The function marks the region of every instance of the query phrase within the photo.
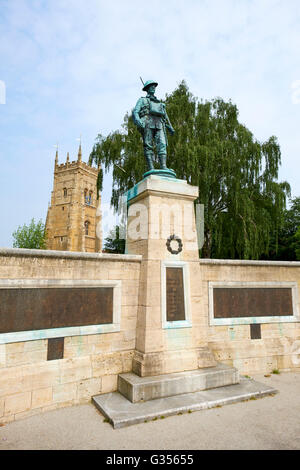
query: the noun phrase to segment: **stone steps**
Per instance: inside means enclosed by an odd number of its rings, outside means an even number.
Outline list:
[[[118,391],[131,402],[134,403],[190,393],[239,383],[239,374],[236,368],[220,364],[215,367],[194,370],[149,377],[140,377],[133,373],[120,374],[118,377]]]
[[[237,384],[219,387],[208,390],[191,393],[177,395],[164,398],[154,399],[143,402],[133,403],[118,392],[116,392],[95,396],[91,399],[99,411],[107,418],[114,428],[120,428],[131,425],[163,418],[168,416],[201,410],[225,405],[247,400],[259,398],[277,393],[277,390],[267,385],[248,379],[243,379]]]

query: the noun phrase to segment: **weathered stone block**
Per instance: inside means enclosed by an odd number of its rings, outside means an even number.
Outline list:
[[[102,382],[101,393],[108,393],[113,392],[117,390],[117,387],[118,375],[114,374],[116,375],[107,375],[102,377]]]
[[[58,365],[53,363],[58,361],[51,361],[51,365],[49,362],[26,365],[6,368],[1,370],[0,379],[0,396],[19,393],[26,391],[31,391],[35,389],[44,388],[51,386],[54,384],[59,383],[59,370]]]
[[[31,350],[18,353],[7,354],[7,357],[6,364],[8,367],[26,364],[30,364],[45,361],[47,360],[47,349],[45,348],[41,350]]]
[[[46,388],[34,390],[32,392],[32,408],[38,408],[46,406],[52,403],[53,397],[53,391],[52,387],[48,387]]]
[[[117,353],[113,353],[97,355],[92,356],[92,368],[94,377],[100,377],[104,375],[117,374],[122,372],[122,359],[120,353],[116,352]]]
[[[37,351],[46,351],[47,349],[47,344],[48,340],[46,339],[42,340],[38,340],[28,341],[24,342],[24,352]]]
[[[88,356],[94,353],[95,348],[95,344],[81,343],[83,344],[78,343],[76,344],[72,344],[64,345],[64,359],[76,358],[77,357],[84,356]]]
[[[0,419],[4,414],[4,405],[5,401],[4,398],[0,398]]]
[[[24,347],[25,343],[23,342],[20,342],[16,343],[8,343],[6,346],[6,354],[8,355],[22,353],[24,352]]]
[[[0,347],[0,368],[2,368],[6,367],[6,346],[5,344],[1,344]]]
[[[85,380],[79,382],[78,387],[78,394],[77,394],[79,401],[86,400],[90,400],[91,397],[101,392],[102,386],[102,379],[100,378],[93,378]]]
[[[61,402],[73,402],[76,400],[77,396],[77,384],[75,383],[64,383],[66,384],[57,385],[53,387],[53,401],[58,403]]]
[[[64,383],[75,382],[90,378],[92,377],[92,369],[91,364],[90,357],[87,356],[83,357],[72,358],[68,359],[59,361],[60,383]]]
[[[31,392],[26,392],[24,393],[20,393],[12,395],[5,397],[5,409],[4,414],[7,415],[11,415],[22,412],[31,408]]]

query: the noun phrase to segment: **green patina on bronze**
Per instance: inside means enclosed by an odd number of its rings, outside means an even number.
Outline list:
[[[153,162],[154,158],[154,143],[155,143],[157,155],[160,163],[160,168],[166,172],[169,177],[177,177],[174,171],[168,169],[166,165],[167,151],[167,147],[168,143],[166,129],[172,136],[175,132],[171,124],[166,111],[165,104],[155,96],[155,89],[158,84],[152,80],[148,80],[144,85],[143,90],[147,92],[146,97],[141,97],[137,102],[132,114],[133,120],[141,133],[143,138],[144,152],[148,170],[147,172],[147,176],[153,171],[155,171]]]

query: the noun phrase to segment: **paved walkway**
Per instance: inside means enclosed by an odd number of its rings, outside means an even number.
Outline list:
[[[0,450],[88,450],[115,449],[146,450],[211,449],[216,450],[257,449],[289,450],[300,449],[300,372],[287,372],[267,377],[260,375],[253,376],[254,379],[271,385],[280,391],[277,395],[207,410],[174,416],[115,430],[105,420],[92,404],[81,405],[57,410],[34,416],[0,427]]]

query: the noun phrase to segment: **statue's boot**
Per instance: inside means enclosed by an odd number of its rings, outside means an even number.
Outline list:
[[[146,152],[145,153],[145,158],[147,163],[148,171],[150,171],[154,169],[153,161],[152,156],[150,153]]]
[[[166,154],[160,154],[159,157],[160,165],[161,169],[166,170],[168,169],[166,165]]]

